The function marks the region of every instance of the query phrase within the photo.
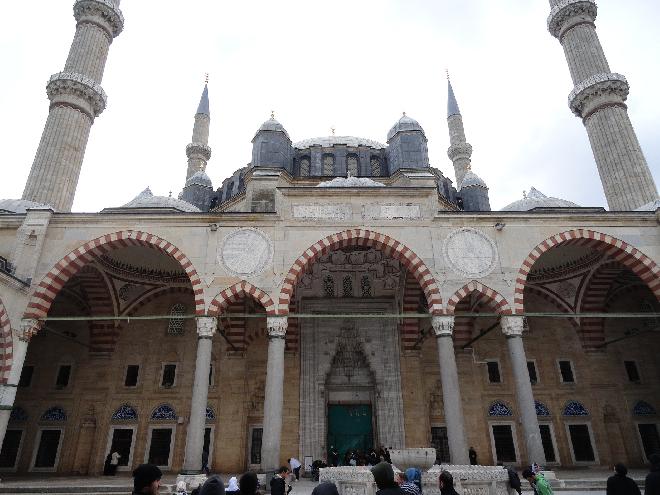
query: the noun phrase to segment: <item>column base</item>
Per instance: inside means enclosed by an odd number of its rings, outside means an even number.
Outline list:
[[[178,474],[176,480],[177,485],[181,481],[185,482],[188,489],[192,489],[196,488],[204,483],[207,479],[207,475],[203,473],[197,472],[183,472]]]

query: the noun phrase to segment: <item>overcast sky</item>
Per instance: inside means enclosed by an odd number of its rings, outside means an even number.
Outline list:
[[[126,203],[148,185],[156,195],[178,194],[184,183],[187,163],[185,154],[206,72],[210,73],[211,130],[210,139],[213,155],[207,170],[215,185],[251,160],[251,138],[273,109],[293,140],[329,135],[333,125],[338,135],[353,135],[385,142],[387,132],[404,111],[421,123],[428,138],[431,164],[454,180],[453,166],[447,157],[446,94],[445,67],[449,68],[468,138],[474,149],[471,168],[489,184],[492,209],[499,209],[522,196],[532,185],[546,194],[566,198],[586,207],[606,205],[584,126],[566,107],[572,85],[561,45],[547,31],[548,0],[307,0],[255,1],[197,0],[123,0],[121,6],[126,20],[124,32],[112,43],[102,85],[109,96],[108,106],[92,127],[73,210],[90,212]],[[49,110],[44,86],[49,76],[63,69],[75,28],[70,0],[34,0],[30,2],[5,2],[0,27],[0,109],[0,146],[3,160],[0,198],[20,198]],[[629,112],[656,181],[660,175],[659,92],[660,78],[660,3],[656,0],[599,0],[598,32],[613,72],[625,74],[631,86]]]

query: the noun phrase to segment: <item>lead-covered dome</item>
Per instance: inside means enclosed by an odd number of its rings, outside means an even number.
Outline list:
[[[415,131],[420,132],[425,135],[423,129],[419,123],[415,120],[411,118],[404,113],[403,115],[395,124],[390,130],[387,135],[387,141],[389,142],[397,133],[402,132],[413,132]]]
[[[486,183],[475,173],[471,170],[468,170],[465,174],[458,190],[465,188],[472,187],[480,187],[487,188]]]
[[[559,198],[549,197],[532,187],[528,193],[520,200],[514,202],[504,207],[501,211],[527,211],[536,208],[561,208],[580,207],[579,205],[570,201]]]
[[[2,199],[0,202],[0,211],[6,211],[19,214],[26,213],[27,209],[46,208],[52,209],[52,207],[44,204],[22,199]]]
[[[286,130],[280,122],[276,120],[274,116],[270,116],[272,117],[266,121],[261,125],[256,134],[266,131],[275,132],[280,132],[285,133],[286,137],[290,139],[288,134]]]
[[[183,212],[200,212],[201,210],[195,206],[185,201],[173,197],[159,196],[154,196],[149,187],[148,187],[132,200],[121,207],[122,208],[138,209],[141,208],[166,208],[179,210]]]
[[[375,149],[383,149],[387,147],[379,142],[369,139],[351,136],[328,136],[326,137],[319,137],[307,139],[294,143],[293,147],[299,149],[307,149],[313,146],[327,147],[331,147],[335,145],[344,145],[350,147],[359,147],[363,146]]]
[[[193,174],[186,182],[186,186],[194,185],[198,185],[206,187],[212,187],[212,182],[209,176],[203,170],[199,170]]]

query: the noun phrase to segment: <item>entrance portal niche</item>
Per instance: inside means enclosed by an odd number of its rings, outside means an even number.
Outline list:
[[[374,318],[339,318],[300,319],[300,338],[301,362],[300,413],[301,417],[300,456],[320,459],[326,456],[331,438],[341,439],[348,447],[351,442],[366,443],[373,442],[373,446],[382,445],[396,449],[404,447],[403,409],[400,378],[400,355],[397,320]],[[302,313],[373,314],[396,313],[396,303],[390,299],[302,299],[301,309]],[[331,429],[328,418],[330,414],[332,421]]]

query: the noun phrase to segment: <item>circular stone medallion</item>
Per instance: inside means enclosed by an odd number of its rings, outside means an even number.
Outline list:
[[[273,254],[273,247],[270,238],[264,233],[259,230],[250,228],[243,228],[235,231],[227,235],[224,240],[218,254],[219,261],[231,272],[237,275],[252,275],[260,273],[271,263]]]
[[[444,246],[444,252],[445,260],[452,269],[464,276],[475,277],[482,277],[490,273],[494,268],[498,258],[497,249],[495,243],[485,234],[477,230],[469,228],[465,228],[454,231],[450,234],[446,240]]]

